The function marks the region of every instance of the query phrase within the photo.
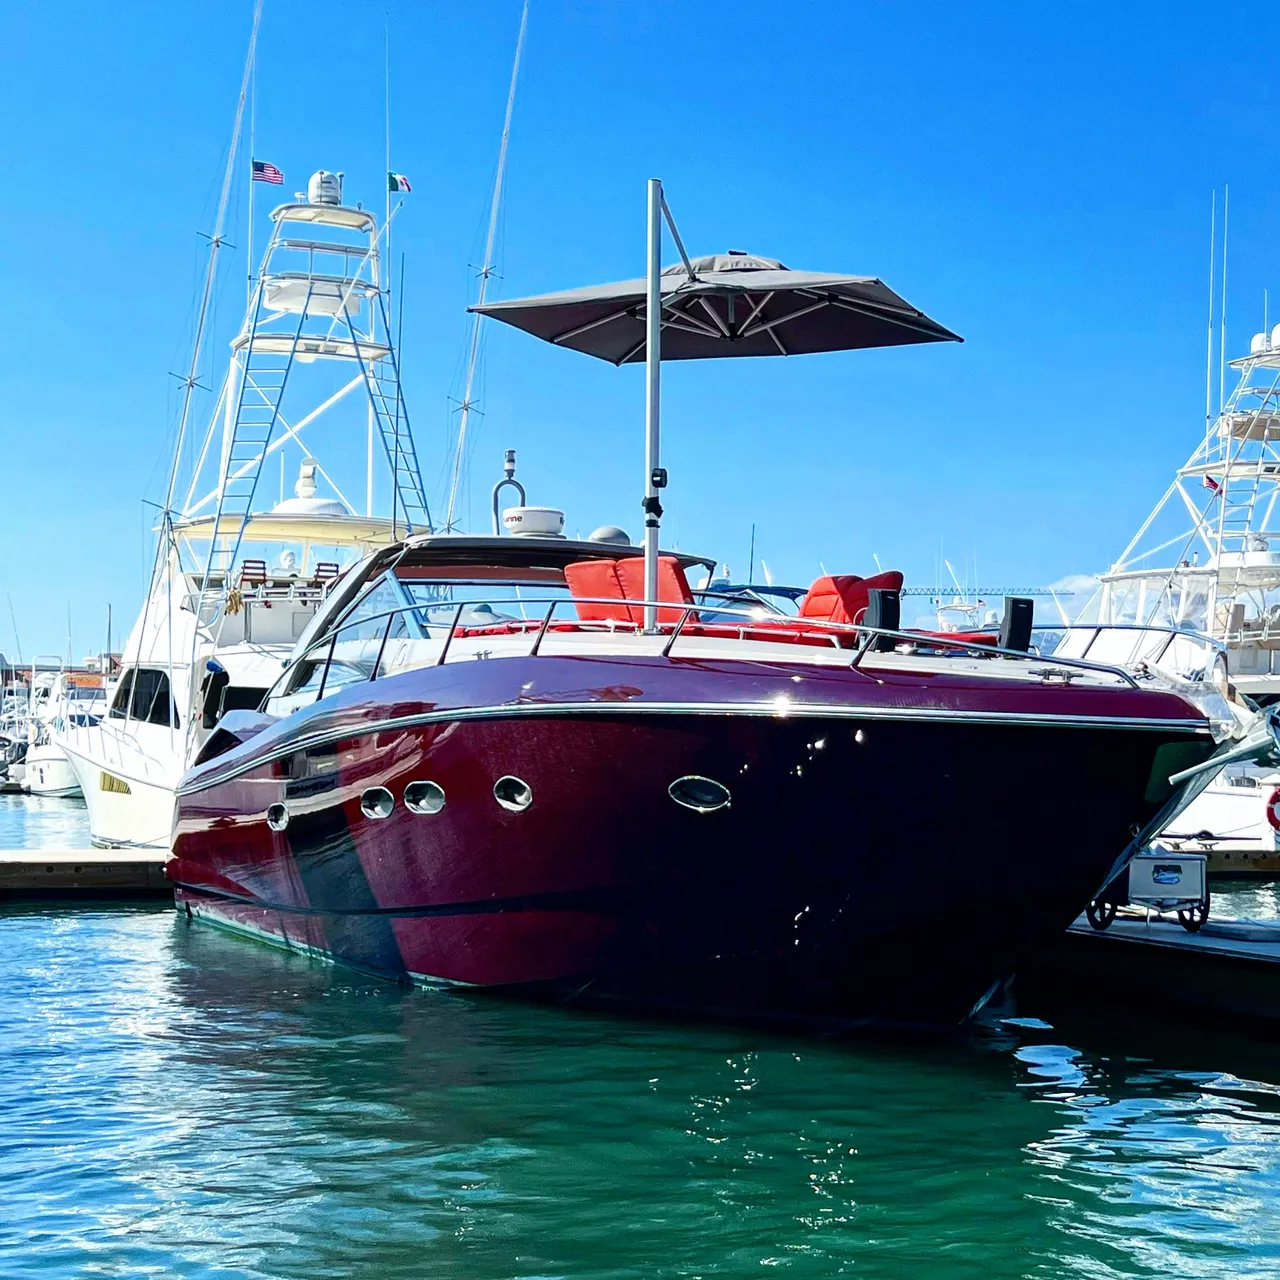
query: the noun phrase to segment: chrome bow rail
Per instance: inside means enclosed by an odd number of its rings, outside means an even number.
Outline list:
[[[436,627],[443,631],[441,648],[426,665],[444,665],[461,630],[465,639],[510,639],[522,633],[533,636],[526,657],[538,657],[557,610],[567,605],[623,606],[638,614],[649,604],[668,614],[679,610],[679,620],[659,624],[656,636],[666,636],[659,655],[670,658],[676,645],[692,626],[708,628],[715,636],[761,641],[798,640],[803,636],[828,640],[836,650],[852,649],[849,666],[857,670],[872,650],[906,652],[949,650],[967,655],[1049,663],[1041,677],[1047,681],[1070,678],[1073,671],[1110,675],[1132,689],[1140,687],[1134,675],[1120,667],[1087,660],[1043,655],[1035,649],[1015,650],[931,632],[911,631],[807,619],[707,602],[718,599],[741,600],[703,592],[699,601],[692,604],[596,597],[569,597],[447,601],[404,605],[339,625],[291,659],[267,699],[301,692],[323,660],[315,701],[324,697],[335,665],[356,672],[353,679],[342,680],[342,685],[379,679],[388,645],[394,639],[435,638],[428,633]],[[546,605],[540,618],[497,618],[492,622],[462,622],[465,611],[495,604]],[[565,626],[574,632],[610,635],[646,635],[640,622],[574,619]],[[376,655],[370,667],[345,660],[337,651],[345,635],[350,641],[379,642]],[[427,634],[414,638],[407,627],[393,637],[397,619],[408,616]],[[450,610],[447,624],[430,622],[425,615]],[[699,613],[714,614],[713,620],[701,620]]]

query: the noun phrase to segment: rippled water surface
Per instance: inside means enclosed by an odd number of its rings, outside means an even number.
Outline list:
[[[862,1277],[1272,1277],[1280,1275],[1280,1051],[1264,1042],[1076,1009],[1034,1009],[1043,1017],[991,1022],[963,1040],[891,1043],[775,1035],[748,1029],[691,1026],[396,989],[188,923],[168,909],[13,906],[0,915],[0,1274],[17,1276],[364,1277],[666,1277],[845,1274]]]

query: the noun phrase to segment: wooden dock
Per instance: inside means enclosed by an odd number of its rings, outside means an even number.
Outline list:
[[[1141,1008],[1280,1024],[1280,922],[1209,920],[1198,934],[1185,931],[1175,920],[1118,917],[1106,931],[1095,931],[1082,916],[1036,964],[1018,979],[1019,994],[1048,987],[1079,998],[1102,1000]]]
[[[164,855],[162,851],[86,848],[65,850],[30,849],[0,850],[0,900],[55,898],[121,899],[171,896],[172,888],[164,875]]]

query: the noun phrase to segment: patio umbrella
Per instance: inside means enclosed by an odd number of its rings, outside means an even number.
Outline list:
[[[667,484],[667,473],[659,464],[660,426],[660,365],[662,360],[799,354],[963,339],[915,308],[876,278],[789,270],[778,261],[738,252],[689,260],[658,178],[648,182],[647,273],[644,279],[476,306],[470,309],[561,345],[619,364],[646,361],[646,473],[645,498],[645,630],[656,630],[660,491]],[[679,266],[660,269],[662,220],[666,221],[681,257]]]
[[[879,347],[963,339],[912,306],[877,278],[792,270],[775,260],[732,250],[726,254],[701,257],[662,270],[662,360],[785,355]],[[557,344],[622,365],[646,358],[647,280],[641,279],[477,306],[471,309]]]

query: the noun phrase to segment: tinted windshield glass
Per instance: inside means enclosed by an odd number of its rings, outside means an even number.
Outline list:
[[[569,589],[561,584],[544,582],[526,583],[490,581],[436,583],[417,581],[401,583],[412,600],[423,607],[421,611],[424,618],[433,623],[450,620],[460,604],[464,606],[460,620],[461,625],[479,625],[509,621],[542,619],[552,601],[569,600]]]

